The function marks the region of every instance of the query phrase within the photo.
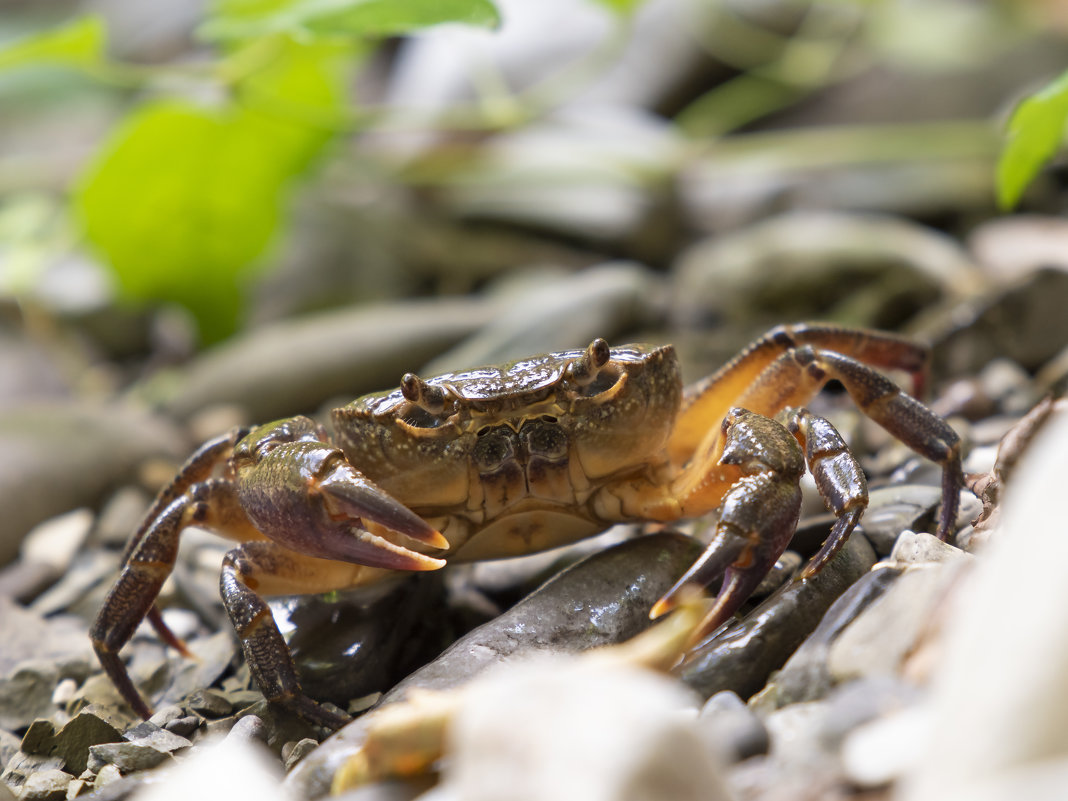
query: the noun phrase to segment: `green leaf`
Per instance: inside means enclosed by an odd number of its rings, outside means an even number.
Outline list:
[[[462,23],[493,28],[501,23],[499,13],[491,0],[221,0],[215,13],[200,29],[200,34],[210,39],[231,39],[255,37],[273,33],[284,33],[314,37],[331,36],[379,37],[399,35],[442,23]]]
[[[112,269],[125,296],[138,301],[172,301],[186,306],[196,318],[203,341],[217,341],[234,331],[240,319],[242,292],[254,266],[273,241],[292,179],[303,172],[331,139],[333,122],[344,100],[343,59],[336,47],[309,47],[282,41],[272,64],[237,86],[239,102],[214,110],[176,101],[159,101],[142,107],[126,119],[81,177],[74,196],[75,209],[86,237]]]
[[[1024,191],[1041,169],[1058,151],[1063,141],[1068,120],[1068,72],[1065,72],[1045,88],[1025,99],[1016,107],[1009,121],[1005,144],[997,166],[997,186],[998,204],[1004,211],[1013,208],[1018,202]]]
[[[0,49],[0,70],[45,63],[78,68],[92,68],[105,62],[106,29],[100,17],[88,16],[76,20],[62,27],[26,37]]]

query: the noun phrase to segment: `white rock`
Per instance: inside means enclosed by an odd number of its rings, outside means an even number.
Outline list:
[[[84,542],[91,528],[94,517],[92,511],[86,508],[79,508],[47,520],[34,527],[27,535],[21,546],[21,557],[25,561],[51,565],[61,570],[66,570],[75,554]]]
[[[1063,499],[1065,477],[1068,473],[1068,417],[1051,422],[1025,456],[1008,487],[1000,527],[980,557],[971,577],[955,596],[943,659],[934,679],[931,736],[914,776],[903,784],[899,797],[909,801],[940,801],[947,798],[1064,799],[1068,776],[1068,628],[1064,625],[1068,603],[1068,582],[1063,579],[1068,561],[1068,538],[1065,534]]]
[[[210,741],[202,743],[189,758],[166,770],[157,781],[143,787],[132,796],[132,801],[189,801],[196,798],[205,801],[229,799],[255,799],[259,801],[293,801],[293,796],[282,787],[282,767],[263,746],[243,738],[227,738],[220,741]]]
[[[928,710],[923,707],[912,707],[859,726],[847,736],[842,745],[841,757],[844,774],[860,788],[877,788],[888,784],[902,776],[915,765],[921,754],[922,744],[926,742],[930,721]]]
[[[716,764],[703,742],[696,720],[696,699],[679,683],[646,670],[556,657],[507,666],[473,687],[451,728],[442,786],[425,798],[459,798],[468,801],[647,801],[717,801],[729,799]]]

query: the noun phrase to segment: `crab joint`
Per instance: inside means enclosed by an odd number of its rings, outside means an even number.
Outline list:
[[[610,360],[610,349],[606,341],[602,338],[597,338],[592,341],[585,351],[582,357],[571,362],[570,371],[572,379],[580,386],[584,386],[594,381],[600,369]]]
[[[441,388],[428,383],[413,373],[409,372],[402,377],[400,387],[402,394],[406,400],[417,405],[427,412],[434,415],[440,414],[444,410],[445,404],[445,394]]]

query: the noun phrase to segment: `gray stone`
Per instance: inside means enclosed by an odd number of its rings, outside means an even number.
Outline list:
[[[233,710],[231,702],[223,696],[209,690],[197,690],[185,699],[184,706],[193,711],[209,717],[222,717],[230,714]]]
[[[902,532],[894,546],[889,558],[891,562],[910,564],[920,564],[960,559],[973,559],[971,555],[925,532],[916,532],[907,530]]]
[[[921,634],[931,619],[931,613],[947,589],[959,576],[959,569],[967,566],[964,560],[950,562],[936,562],[906,571],[885,594],[861,613],[842,633],[831,646],[827,663],[834,679],[839,682],[871,675],[897,673],[906,657],[913,651]]]
[[[832,678],[827,665],[827,656],[832,642],[860,613],[885,592],[902,571],[891,567],[880,565],[857,580],[833,604],[812,633],[787,661],[782,668],[751,703],[761,710],[768,711],[797,702],[818,700],[824,697],[832,686]]]
[[[929,521],[942,496],[940,487],[917,484],[899,484],[870,490],[868,507],[859,525],[879,554],[889,554],[902,531],[923,528],[925,523]]]
[[[147,745],[128,742],[93,745],[89,748],[88,768],[99,772],[106,765],[114,765],[124,774],[151,768],[170,758],[170,754]]]
[[[741,761],[757,755],[767,753],[769,745],[769,734],[760,717],[733,692],[725,691],[712,696],[702,707],[698,720],[700,730],[726,765]]]
[[[146,721],[130,729],[122,736],[131,743],[152,748],[161,752],[170,753],[192,745],[189,740]]]
[[[195,715],[191,715],[174,719],[169,722],[163,727],[168,731],[183,737],[187,737],[193,733],[201,724],[201,719]]]
[[[105,720],[87,711],[83,711],[65,724],[55,736],[53,752],[64,759],[65,769],[76,776],[86,769],[90,746],[106,743],[121,742],[123,738],[122,733]]]
[[[23,786],[19,796],[20,801],[62,801],[66,798],[67,788],[74,777],[60,769],[47,769],[38,771],[29,776]]]
[[[267,725],[262,718],[254,714],[249,714],[238,718],[227,734],[228,737],[242,738],[267,742],[271,732]]]
[[[305,738],[301,740],[287,743],[283,746],[281,754],[285,768],[287,772],[318,747],[319,743],[317,740],[310,738]]]
[[[898,712],[920,702],[922,696],[920,690],[896,676],[879,675],[858,679],[836,687],[827,697],[826,715],[821,724],[820,735],[824,742],[833,747],[839,746],[848,734],[858,727],[869,722]]]
[[[23,665],[12,674],[0,679],[0,728],[13,730],[27,727],[36,719],[49,716],[54,710],[52,702],[52,692],[59,678],[59,671],[55,664],[42,662]]]
[[[6,511],[0,523],[0,566],[13,558],[25,534],[38,522],[78,507],[94,505],[108,489],[132,477],[136,469],[145,459],[155,456],[176,456],[186,448],[179,433],[167,422],[122,405],[95,406],[83,402],[37,403],[4,409],[0,417],[0,507]]]
[[[36,773],[53,769],[61,770],[63,766],[62,759],[52,756],[31,755],[18,751],[9,759],[0,776],[0,784],[6,785],[18,794],[28,779]]]
[[[149,719],[149,722],[161,728],[167,728],[170,723],[185,716],[185,712],[180,705],[166,705],[157,709]]]

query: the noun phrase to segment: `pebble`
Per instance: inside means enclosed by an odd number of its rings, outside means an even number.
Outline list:
[[[701,732],[725,764],[739,762],[754,756],[767,753],[769,746],[769,734],[762,720],[737,694],[730,691],[723,691],[712,696],[706,701],[699,714],[698,723]]]
[[[465,690],[464,701],[448,729],[448,759],[443,765],[441,789],[445,797],[473,801],[559,801],[619,801],[630,798],[639,786],[646,798],[671,798],[677,801],[725,801],[729,798],[719,769],[703,742],[692,710],[694,699],[676,683],[660,675],[630,667],[584,664],[579,660],[553,656],[495,670]]]
[[[379,707],[405,697],[410,688],[448,689],[460,686],[495,664],[534,654],[572,652],[623,641],[649,627],[648,609],[703,551],[699,541],[674,533],[659,533],[626,541],[589,557],[562,572],[499,617],[461,637],[439,657],[398,684],[381,700]],[[296,794],[313,798],[325,794],[339,765],[362,743],[367,720],[374,714],[373,709],[326,740],[291,771],[285,782]]]
[[[28,777],[19,794],[19,801],[63,801],[67,796],[67,789],[73,777],[62,770],[56,769],[39,770]]]
[[[90,747],[87,765],[88,769],[98,772],[106,765],[114,765],[124,774],[147,769],[154,767],[170,757],[168,752],[159,750],[149,745],[128,742],[95,745]]]
[[[223,696],[209,690],[197,690],[185,699],[184,706],[193,711],[209,717],[222,717],[230,714],[233,710],[231,702]]]
[[[922,564],[974,558],[969,554],[960,549],[940,540],[934,535],[924,532],[906,530],[901,532],[890,554],[889,559],[891,563],[914,564]]]
[[[904,776],[912,769],[921,755],[929,736],[930,717],[928,709],[913,707],[875,719],[859,726],[844,739],[841,749],[841,762],[845,776],[859,789],[873,789],[885,787]]]
[[[863,611],[831,644],[828,656],[828,666],[834,680],[840,682],[868,675],[897,673],[906,658],[914,649],[948,589],[959,576],[959,569],[967,566],[962,560],[953,562],[930,562],[923,567],[905,571],[883,595]]]
[[[869,504],[861,520],[860,527],[871,542],[877,553],[884,555],[890,553],[899,535],[906,529],[923,528],[930,520],[935,509],[941,501],[942,493],[940,487],[915,484],[905,484],[877,488],[869,491]]]
[[[52,752],[64,759],[65,769],[76,776],[87,768],[90,747],[105,743],[123,742],[123,734],[109,723],[88,711],[83,711],[65,724],[55,735]]]
[[[285,744],[282,749],[281,754],[285,770],[288,772],[298,763],[316,748],[319,746],[319,742],[312,738],[305,738],[298,741],[292,741]]]
[[[837,749],[848,735],[859,726],[916,705],[922,700],[922,693],[920,689],[897,676],[877,675],[856,679],[835,687],[827,696],[826,715],[821,722],[819,737],[830,748]]]
[[[880,564],[877,569],[872,569],[850,586],[831,606],[816,628],[773,677],[765,687],[751,702],[757,709],[767,712],[792,703],[822,699],[832,687],[832,678],[827,665],[827,654],[835,638],[865,609],[885,592],[901,573],[901,569]]]

